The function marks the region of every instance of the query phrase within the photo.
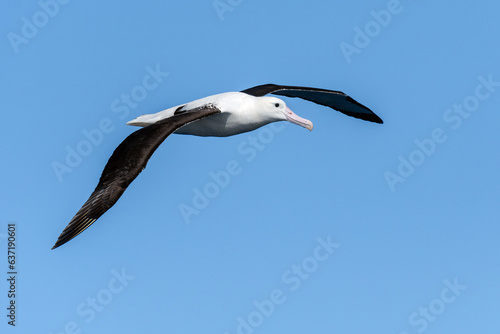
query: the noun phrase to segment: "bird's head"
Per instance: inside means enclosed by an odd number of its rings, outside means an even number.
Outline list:
[[[284,101],[278,98],[274,97],[265,96],[258,98],[258,109],[261,116],[266,118],[270,120],[270,122],[281,121],[288,121],[303,127],[311,131],[313,128],[313,123],[309,120],[300,117],[287,107]]]

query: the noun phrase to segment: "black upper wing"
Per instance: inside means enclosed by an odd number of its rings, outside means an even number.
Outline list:
[[[270,94],[280,95],[290,97],[297,97],[322,105],[332,108],[345,114],[350,116],[369,121],[379,123],[383,123],[383,121],[373,112],[370,109],[356,101],[344,93],[343,92],[317,88],[294,86],[284,86],[272,84],[266,84],[244,90],[241,92],[254,96],[262,96]]]
[[[140,129],[131,134],[117,147],[108,161],[103,171],[98,184],[94,191],[63,231],[52,249],[56,248],[67,242],[85,230],[110,208],[116,203],[125,190],[146,166],[147,162],[158,147],[169,135],[182,126],[190,122],[215,114],[220,113],[219,109],[211,105],[207,105],[166,119]]]

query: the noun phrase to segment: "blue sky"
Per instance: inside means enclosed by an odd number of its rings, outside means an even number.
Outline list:
[[[147,2],[45,0],[1,3],[1,84],[3,170],[0,220],[2,333],[294,333],[498,333],[499,292],[499,154],[500,89],[498,1],[447,1],[259,1]],[[62,230],[92,192],[106,162],[116,146],[135,129],[125,124],[128,120],[212,94],[240,90],[266,83],[311,86],[343,91],[375,111],[386,122],[382,125],[362,121],[305,101],[285,99],[291,110],[315,123],[313,132],[284,122],[229,138],[203,138],[173,135],[165,141],[116,205],[80,236],[56,250],[50,250]],[[16,329],[7,323],[8,296],[7,236],[9,223],[16,226]],[[194,213],[182,216],[181,208],[190,206]]]

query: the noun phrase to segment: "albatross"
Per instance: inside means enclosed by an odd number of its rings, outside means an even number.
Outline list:
[[[304,99],[333,109],[352,117],[376,123],[384,122],[368,108],[340,91],[298,86],[287,86],[271,84],[257,86],[238,92],[230,92],[213,95],[167,109],[154,114],[142,115],[126,124],[143,127],[128,136],[114,151],[106,164],[96,187],[90,196],[64,229],[52,249],[59,247],[83,232],[116,203],[125,190],[146,166],[149,159],[162,142],[172,133],[190,135],[224,137],[249,132],[272,122],[287,121],[311,130],[314,128],[312,122],[299,116],[289,109],[283,100],[267,94]]]

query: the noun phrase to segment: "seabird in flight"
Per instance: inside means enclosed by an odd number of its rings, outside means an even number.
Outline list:
[[[231,92],[214,95],[164,110],[155,114],[142,115],[126,124],[144,127],[129,135],[115,150],[105,166],[97,186],[91,195],[62,232],[52,249],[57,248],[80,234],[116,203],[125,190],[146,166],[149,159],[161,143],[172,133],[206,136],[226,137],[254,130],[269,123],[280,121],[288,121],[310,130],[314,127],[312,122],[297,115],[288,108],[282,99],[265,95],[271,94],[289,97],[296,97],[329,107],[350,116],[375,123],[383,123],[381,119],[369,109],[342,92],[316,88],[267,84],[254,87],[238,92]]]

